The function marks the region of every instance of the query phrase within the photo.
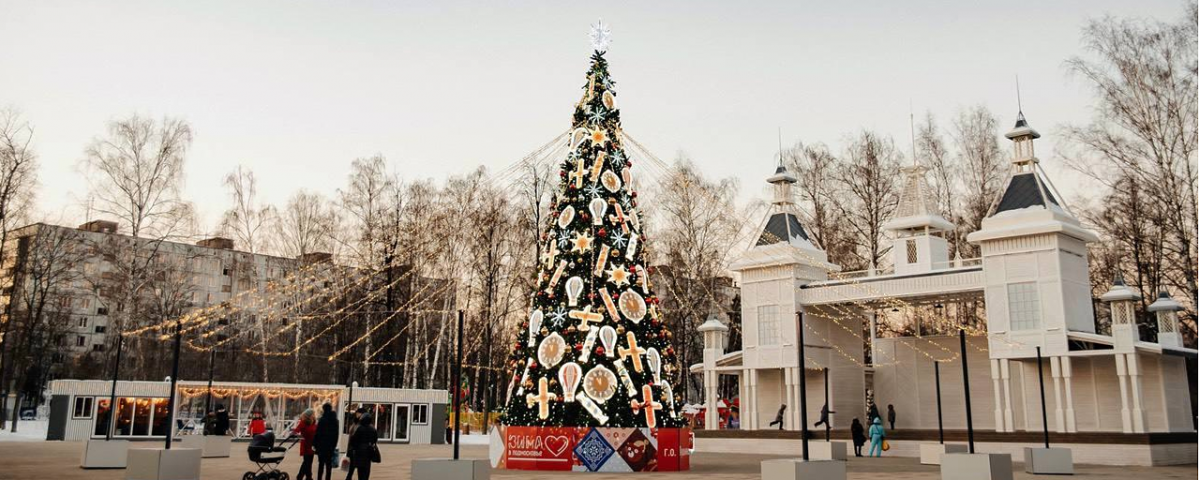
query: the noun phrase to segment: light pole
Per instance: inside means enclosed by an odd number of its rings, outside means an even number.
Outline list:
[[[177,381],[178,383],[180,353],[182,334],[182,322],[177,321],[174,344],[173,361],[170,390],[168,401],[167,434],[165,441],[165,449],[170,449],[173,441],[176,403],[175,404]]]
[[[806,360],[804,340],[804,320],[802,311],[797,311],[796,314],[797,319],[799,359],[798,359],[800,378],[799,386],[802,441],[802,459],[807,462],[809,459],[809,453],[807,411],[806,380]]]
[[[939,444],[944,444],[943,418],[941,397],[940,378],[940,362],[935,360],[934,363],[937,413],[939,437]]]
[[[120,369],[123,346],[123,335],[119,328],[117,334],[117,344],[110,395],[110,399],[107,423],[105,440],[111,440],[114,428],[115,417],[117,412],[116,405],[116,392]]]
[[[975,453],[974,443],[972,413],[971,410],[968,363],[966,347],[965,331],[960,329],[959,333],[960,345],[960,350],[963,378],[967,428],[969,453]]]
[[[1039,377],[1038,375],[1039,382],[1040,398],[1042,412],[1042,419],[1044,446],[1048,449],[1050,448],[1045,395],[1043,373],[1043,368],[1041,351],[1041,347],[1037,345],[1036,351]]]
[[[454,366],[454,384],[452,387],[454,392],[453,397],[454,424],[453,441],[453,460],[459,460],[460,452],[460,425],[461,417],[460,413],[461,395],[461,371],[463,340],[463,324],[464,312],[459,310],[458,315],[456,340],[457,344]]]

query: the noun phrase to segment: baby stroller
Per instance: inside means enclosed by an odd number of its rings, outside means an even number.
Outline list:
[[[278,469],[278,465],[284,460],[286,453],[296,442],[294,441],[285,447],[284,444],[296,437],[290,436],[280,441],[278,445],[275,444],[275,434],[269,430],[253,437],[247,450],[249,459],[257,465],[257,472],[248,471],[243,475],[242,480],[289,480],[289,474]]]

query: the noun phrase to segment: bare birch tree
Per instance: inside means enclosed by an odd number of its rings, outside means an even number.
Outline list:
[[[849,220],[863,268],[876,269],[882,267],[886,255],[890,250],[890,243],[885,241],[882,224],[891,219],[899,201],[899,190],[898,181],[900,170],[901,155],[890,138],[884,138],[872,132],[865,130],[851,138],[837,174],[838,179],[848,196],[846,200],[835,202],[840,215]]]
[[[270,242],[269,229],[274,219],[275,211],[271,205],[259,205],[257,195],[257,181],[251,169],[239,166],[224,178],[224,184],[228,190],[233,204],[223,215],[220,229],[235,240],[239,249],[252,253],[260,253],[270,250]]]
[[[961,239],[969,233],[980,230],[982,220],[989,214],[989,209],[1001,192],[1006,175],[1007,160],[999,143],[1000,128],[998,119],[984,106],[978,105],[961,111],[953,122],[951,135],[959,160],[959,172],[963,187],[962,214],[954,220],[959,231],[955,237]],[[978,256],[978,246],[959,241],[956,246],[965,258]]]
[[[1082,32],[1086,55],[1068,59],[1067,69],[1094,90],[1097,114],[1089,125],[1068,125],[1065,133],[1075,152],[1066,159],[1069,166],[1111,190],[1101,209],[1090,216],[1108,239],[1122,245],[1121,251],[1136,256],[1131,263],[1112,266],[1134,274],[1146,299],[1153,299],[1157,289],[1169,286],[1189,309],[1183,317],[1184,334],[1194,341],[1197,288],[1197,23],[1197,5],[1192,1],[1178,23],[1106,17],[1089,22]],[[1144,228],[1129,232],[1127,222],[1145,222]]]
[[[13,252],[6,250],[10,232],[24,221],[31,205],[36,184],[37,158],[31,146],[34,130],[14,107],[0,110],[0,263],[7,264]],[[11,327],[9,313],[5,312],[0,318],[0,429],[4,428],[5,419],[2,414],[5,410],[9,394],[9,342],[5,341]]]

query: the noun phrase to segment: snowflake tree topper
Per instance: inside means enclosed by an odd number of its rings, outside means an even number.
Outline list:
[[[605,25],[601,19],[595,24],[591,26],[591,31],[589,35],[592,47],[599,52],[605,52],[611,42],[611,31],[607,25]]]

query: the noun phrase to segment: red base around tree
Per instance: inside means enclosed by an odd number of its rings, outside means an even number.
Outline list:
[[[693,443],[692,431],[687,428],[602,428],[580,427],[534,427],[503,426],[492,432],[490,461],[494,468],[521,470],[615,472],[683,471],[690,470],[690,453]]]

